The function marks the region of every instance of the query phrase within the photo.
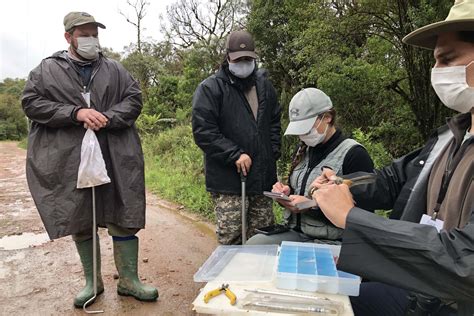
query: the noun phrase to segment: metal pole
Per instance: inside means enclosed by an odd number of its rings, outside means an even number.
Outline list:
[[[246,196],[245,198],[246,192],[246,176],[242,174],[244,173],[241,171],[240,175],[242,188],[241,187],[242,199],[241,203],[242,207],[241,217],[242,219],[242,245],[244,245],[245,244],[247,240],[246,235],[247,237],[247,228],[246,209],[245,204]]]
[[[92,218],[93,223],[92,228],[93,250],[93,282],[94,296],[84,303],[83,308],[84,311],[89,314],[103,313],[103,310],[89,311],[86,310],[86,306],[91,302],[97,297],[97,237],[96,210],[95,191],[95,187],[92,187],[92,214],[93,220]]]

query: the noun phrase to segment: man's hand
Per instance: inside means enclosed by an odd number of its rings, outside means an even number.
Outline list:
[[[286,194],[284,195],[289,195],[290,193],[290,188],[288,185],[284,185],[284,184],[280,182],[276,182],[273,186],[272,188],[272,192],[281,193]]]
[[[84,127],[86,128],[90,128],[96,131],[97,131],[101,128],[105,127],[108,121],[107,117],[106,117],[101,113],[93,109],[82,109],[78,110],[76,115],[76,119],[81,122],[84,122]]]
[[[328,184],[322,186],[313,193],[313,198],[317,201],[318,205],[328,219],[336,226],[345,229],[347,217],[350,211],[354,206],[354,201],[347,185],[343,184],[339,185],[333,184]]]
[[[318,177],[311,183],[310,187],[315,187],[318,189],[325,185],[329,183],[333,183],[333,182],[336,178],[337,177],[335,172],[331,169],[327,168],[323,168],[322,174]]]
[[[248,176],[247,175],[250,170],[252,163],[250,156],[244,153],[245,154],[241,154],[239,158],[235,163],[238,173],[240,173],[242,172],[244,176]]]

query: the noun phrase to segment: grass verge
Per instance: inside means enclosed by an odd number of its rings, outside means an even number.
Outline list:
[[[186,207],[186,209],[199,214],[210,220],[214,221],[213,205],[209,194],[205,189],[202,152],[194,143],[190,126],[179,126],[162,132],[158,135],[146,135],[142,137],[145,159],[145,176],[147,188],[152,192],[157,194],[161,197],[171,201],[176,202]]]
[[[23,138],[21,141],[18,142],[18,147],[26,150],[27,148],[27,143],[28,137]]]

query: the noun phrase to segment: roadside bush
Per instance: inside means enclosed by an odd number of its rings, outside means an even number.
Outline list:
[[[18,147],[26,150],[27,149],[28,141],[28,137],[25,137],[19,141],[18,146]]]
[[[27,121],[25,116],[21,108],[19,99],[12,95],[0,94],[0,140],[19,140],[26,136],[27,132]]]
[[[353,138],[364,146],[368,152],[372,159],[376,168],[381,168],[387,165],[392,161],[392,157],[388,151],[384,147],[382,143],[372,141],[372,133],[369,132],[367,133],[362,132],[360,128],[353,130]]]
[[[136,122],[136,125],[141,135],[149,135],[157,133],[160,129],[158,123],[160,116],[159,114],[150,114],[142,113],[139,117]]]
[[[146,164],[146,171],[145,175],[147,188],[151,191],[166,199],[176,202],[183,205],[188,209],[209,219],[214,221],[213,205],[209,194],[205,188],[203,162],[203,156],[202,152],[194,143],[191,127],[190,125],[182,125],[162,132],[158,135],[142,135],[142,139]]]

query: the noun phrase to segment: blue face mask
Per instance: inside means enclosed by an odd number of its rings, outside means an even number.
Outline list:
[[[229,71],[235,76],[242,79],[246,78],[252,74],[255,68],[255,62],[254,60],[246,61],[248,60],[244,60],[234,63],[230,63],[229,61]]]

